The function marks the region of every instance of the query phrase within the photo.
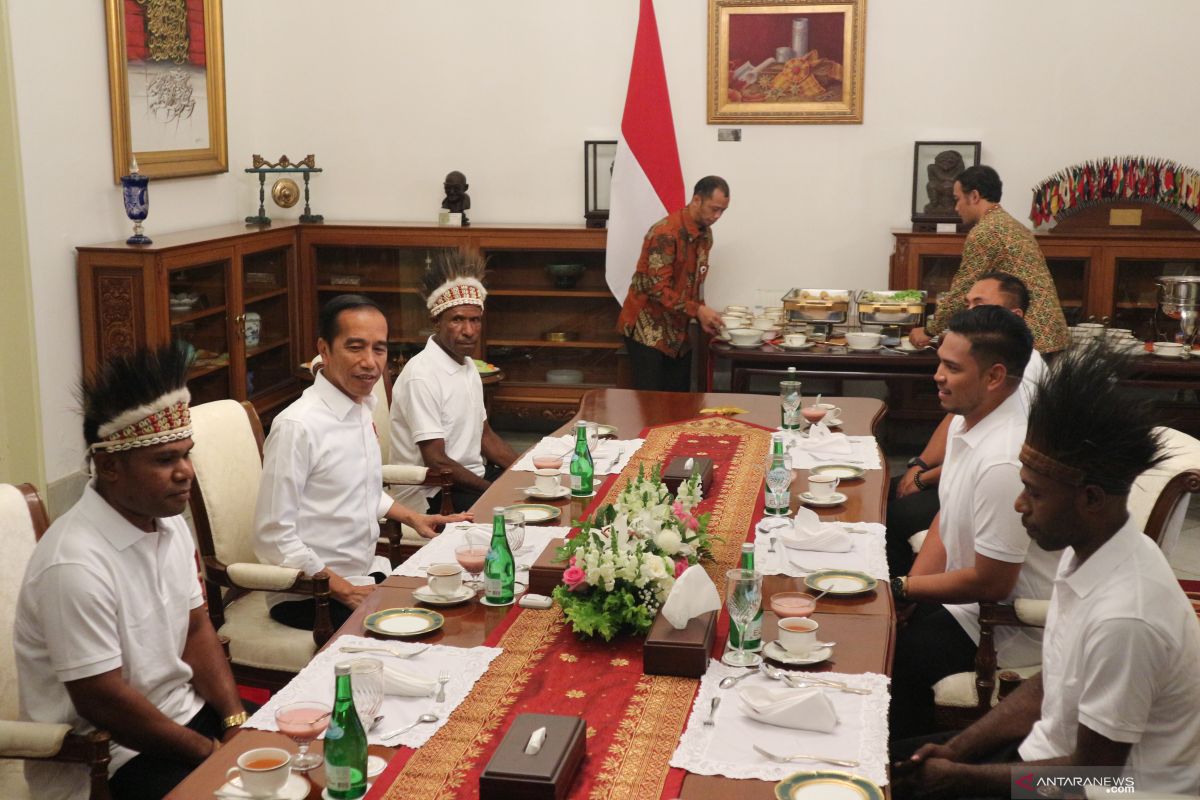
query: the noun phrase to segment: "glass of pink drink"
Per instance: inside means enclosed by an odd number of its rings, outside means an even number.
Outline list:
[[[468,543],[455,548],[455,556],[458,563],[471,577],[470,583],[475,587],[479,586],[479,576],[484,566],[489,547],[485,544],[472,544]]]
[[[299,772],[308,771],[322,764],[324,760],[321,755],[308,752],[309,746],[328,726],[332,710],[329,705],[317,702],[297,702],[282,706],[275,711],[275,721],[280,731],[294,740],[298,746],[299,754],[292,762],[292,770]]]
[[[802,416],[812,425],[822,420],[827,414],[827,410],[813,404],[812,406],[804,407],[801,411]]]

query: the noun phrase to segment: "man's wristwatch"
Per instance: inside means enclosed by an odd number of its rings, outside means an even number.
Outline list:
[[[907,599],[907,584],[908,580],[907,576],[899,576],[891,579],[890,585],[893,596],[897,601],[902,601]]]
[[[913,482],[919,491],[924,491],[930,487],[922,481],[921,477],[924,473],[924,471],[918,471],[913,477]]]
[[[928,464],[924,462],[919,455],[908,460],[907,464],[907,468],[920,467],[921,471],[927,471],[931,468]]]
[[[234,715],[225,717],[222,722],[223,729],[227,730],[244,724],[248,718],[248,714],[244,710]]]

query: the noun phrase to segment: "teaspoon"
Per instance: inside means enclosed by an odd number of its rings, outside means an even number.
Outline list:
[[[382,736],[381,739],[387,740],[392,739],[410,730],[420,724],[425,723],[431,723],[439,721],[438,715],[431,713],[424,713],[416,721],[404,727],[391,732]]]
[[[741,675],[733,676],[728,676],[722,679],[718,684],[719,688],[724,689],[730,688],[747,677],[755,673],[755,669],[751,668]]]

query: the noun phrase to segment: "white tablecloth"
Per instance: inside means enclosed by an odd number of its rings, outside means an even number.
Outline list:
[[[760,674],[747,678],[734,687],[722,690],[717,684],[724,676],[744,674],[745,669],[730,667],[712,659],[703,680],[684,734],[669,764],[698,774],[721,775],[732,778],[778,781],[795,772],[807,769],[829,769],[850,772],[882,786],[887,783],[887,765],[889,678],[871,672],[858,675],[822,672],[819,677],[843,682],[850,686],[873,690],[871,695],[850,694],[831,689],[826,692],[838,715],[839,724],[831,734],[798,730],[770,725],[751,719],[741,710],[737,690],[756,681],[776,689],[784,685]],[[809,761],[774,763],[752,749],[755,744],[779,755],[806,754],[859,761],[859,766],[850,768]],[[704,726],[713,696],[722,697],[714,726]]]
[[[810,469],[815,466],[834,463],[849,464],[868,470],[882,469],[880,453],[875,436],[846,436],[853,451],[848,455],[832,455],[824,453],[810,453],[804,450],[802,444],[805,436],[789,430],[785,443],[789,453],[792,469]]]
[[[426,578],[428,565],[435,563],[456,563],[455,547],[467,543],[468,535],[472,542],[485,545],[489,543],[491,535],[490,526],[477,523],[456,523],[447,526],[441,534],[433,539],[392,571],[393,575],[411,577]],[[518,565],[518,580],[527,583],[528,568],[543,550],[550,539],[565,538],[570,529],[566,527],[527,525],[524,543],[514,555]]]
[[[798,578],[810,571],[800,566],[818,569],[843,569],[864,572],[881,581],[888,581],[890,577],[886,558],[885,535],[885,526],[878,523],[850,523],[838,522],[832,523],[850,532],[853,549],[843,553],[794,549],[785,547],[782,540],[776,540],[775,553],[769,553],[771,532],[758,528],[755,540],[755,569],[766,575],[786,575]],[[762,523],[776,518],[768,517]]]
[[[598,443],[593,455],[594,475],[616,474],[628,463],[630,458],[644,443],[644,439],[615,440],[602,439]],[[545,437],[517,460],[509,469],[515,471],[534,471],[533,457],[544,455],[559,456],[563,458],[563,464],[559,471],[563,475],[569,474],[570,461],[575,445],[575,437],[570,434],[558,437]]]
[[[248,720],[245,727],[277,731],[274,716],[276,708],[293,702],[316,701],[332,706],[335,686],[334,667],[336,663],[364,657],[377,658],[388,665],[435,680],[443,669],[451,676],[445,687],[446,703],[436,703],[433,697],[411,697],[385,696],[379,712],[385,718],[367,735],[370,744],[383,744],[381,736],[415,721],[421,715],[428,712],[439,715],[439,722],[418,725],[398,738],[389,740],[388,744],[419,748],[444,725],[457,706],[467,697],[475,683],[487,670],[492,660],[502,652],[500,648],[478,646],[471,648],[433,645],[418,655],[402,660],[382,653],[343,653],[340,649],[347,646],[385,647],[414,650],[420,648],[422,644],[343,635],[327,649],[317,654],[312,661]]]

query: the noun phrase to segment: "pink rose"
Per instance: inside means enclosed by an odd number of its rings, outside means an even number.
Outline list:
[[[679,578],[688,567],[689,565],[686,559],[677,559],[675,562],[674,578]]]
[[[699,520],[694,517],[689,517],[686,522],[688,529],[693,531],[697,531],[699,527]]]
[[[672,512],[679,520],[685,520],[686,514],[680,501],[675,501],[672,506]]]
[[[582,569],[574,565],[572,565],[563,572],[563,581],[571,591],[575,591],[582,587],[586,578],[586,574]]]
[[[569,566],[574,566],[576,563],[576,556],[572,555],[569,560]]]

